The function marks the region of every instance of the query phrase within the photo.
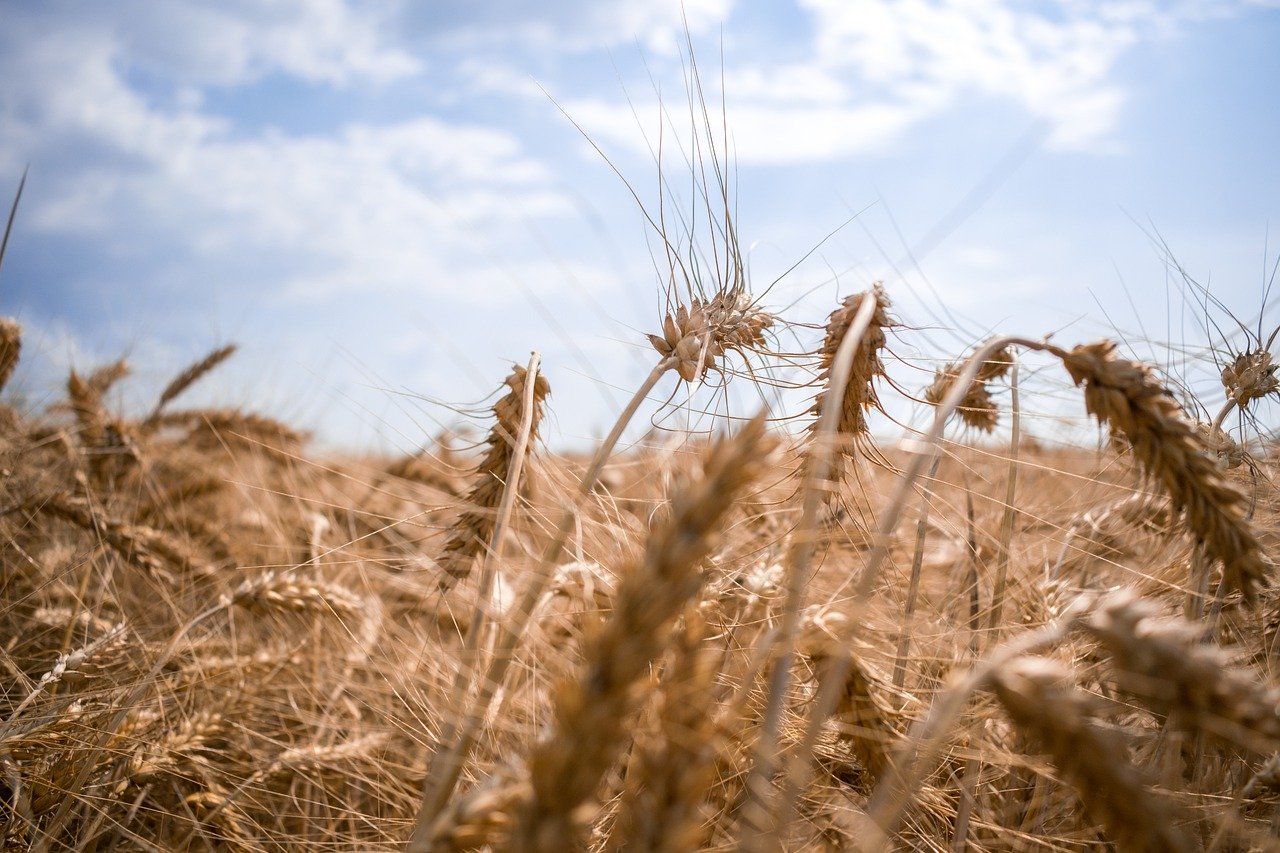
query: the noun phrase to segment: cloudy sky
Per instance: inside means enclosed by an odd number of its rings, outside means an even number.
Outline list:
[[[739,235],[757,290],[782,277],[765,301],[796,319],[820,322],[838,298],[882,278],[917,334],[901,346],[907,356],[955,352],[996,329],[1074,341],[1114,325],[1129,335],[1189,344],[1204,339],[1174,261],[1242,318],[1256,317],[1280,238],[1280,134],[1280,9],[1272,2],[805,0],[789,2],[578,0],[403,3],[344,0],[0,3],[0,198],[10,199],[27,164],[31,172],[0,282],[0,309],[24,323],[27,353],[17,389],[36,407],[49,400],[61,372],[126,355],[137,371],[125,398],[150,395],[175,371],[221,343],[240,342],[243,352],[202,390],[205,400],[247,404],[313,427],[330,446],[411,448],[456,416],[438,401],[473,407],[536,348],[553,384],[551,441],[574,444],[601,432],[653,359],[643,333],[657,329],[663,304],[655,241],[638,206],[659,209],[659,145],[673,230],[698,198],[689,178],[689,40],[727,163]]]

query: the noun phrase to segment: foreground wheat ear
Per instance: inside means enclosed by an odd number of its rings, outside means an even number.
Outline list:
[[[1191,851],[1197,849],[1178,827],[1178,813],[1169,801],[1154,793],[1142,773],[1124,758],[1125,746],[1116,733],[1092,717],[1088,695],[1070,686],[1071,674],[1056,663],[1040,658],[1021,658],[996,671],[991,688],[1014,723],[1033,744],[1046,750],[1057,768],[1073,783],[1090,816],[1103,825],[1107,836],[1119,850],[1140,853],[1160,851]]]
[[[466,508],[451,528],[439,561],[441,573],[438,583],[441,590],[445,592],[469,574],[477,556],[488,545],[496,520],[496,512],[507,485],[517,439],[521,432],[528,369],[516,364],[504,382],[509,391],[493,405],[495,422],[486,439],[486,451],[475,472],[476,480],[466,498]],[[534,405],[528,428],[530,442],[536,439],[543,412],[544,402],[551,389],[544,375],[539,372],[534,379],[533,397]]]
[[[577,849],[592,811],[584,808],[624,745],[624,734],[639,700],[638,687],[649,666],[665,649],[673,621],[703,585],[702,561],[713,546],[721,520],[743,490],[768,469],[774,440],[766,437],[763,413],[747,423],[736,435],[716,441],[705,456],[700,472],[675,489],[667,516],[654,526],[640,560],[622,572],[613,610],[585,644],[586,657],[580,677],[561,685],[555,694],[552,727],[528,757],[529,791],[514,807],[514,827],[509,841],[512,850],[556,852]],[[447,822],[433,828],[432,837],[448,837],[453,833]],[[489,825],[502,826],[505,821],[490,821]]]
[[[1104,341],[1057,352],[1076,385],[1083,385],[1087,410],[1125,438],[1145,473],[1161,484],[1171,501],[1174,511],[1182,514],[1191,533],[1209,558],[1220,562],[1225,589],[1240,592],[1247,604],[1255,603],[1259,590],[1268,585],[1268,563],[1252,528],[1246,520],[1248,497],[1217,468],[1204,440],[1165,387],[1147,365],[1117,357],[1115,342]]]

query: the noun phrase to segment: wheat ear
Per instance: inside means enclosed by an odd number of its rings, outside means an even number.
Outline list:
[[[1257,676],[1229,666],[1226,654],[1219,647],[1202,642],[1203,627],[1184,620],[1160,618],[1155,605],[1128,592],[1119,592],[1097,606],[1081,626],[1098,641],[1121,676],[1121,684],[1129,692],[1145,700],[1155,710],[1183,724],[1191,723],[1210,733],[1260,752],[1275,748],[1280,741],[1280,692],[1259,682]]]
[[[1177,812],[1169,801],[1153,792],[1137,768],[1125,759],[1126,746],[1113,730],[1104,727],[1088,713],[1089,697],[1069,685],[1069,674],[1059,665],[1044,658],[1021,658],[996,671],[991,688],[1016,727],[1047,751],[1056,767],[1072,781],[1089,815],[1104,827],[1106,835],[1120,851],[1192,851],[1194,847],[1176,827]]]
[[[21,347],[21,326],[15,321],[9,318],[0,318],[0,390],[6,387],[20,359]]]
[[[887,341],[886,330],[895,325],[888,312],[890,302],[882,284],[877,282],[866,292],[848,296],[829,316],[823,343],[818,352],[820,372],[818,379],[824,387],[816,396],[810,412],[817,416],[810,429],[817,432],[825,404],[826,396],[833,391],[829,386],[840,347],[865,301],[873,300],[874,307],[870,322],[858,338],[850,363],[848,379],[840,402],[838,419],[833,431],[837,454],[848,457],[856,442],[866,436],[869,428],[865,413],[880,406],[874,381],[885,377],[885,366],[881,357]]]
[[[528,371],[517,364],[503,383],[509,390],[493,407],[495,422],[486,440],[487,449],[477,469],[477,479],[466,499],[467,507],[451,528],[439,561],[442,573],[438,583],[442,591],[446,591],[469,574],[476,557],[489,542],[495,528],[496,512],[506,492],[519,437],[525,429],[522,423]],[[535,440],[549,386],[544,376],[536,371],[532,389],[534,403],[527,429],[529,440]]]
[[[694,609],[685,610],[685,623],[675,634],[672,663],[663,676],[658,712],[659,733],[645,741],[636,740],[637,760],[629,769],[617,819],[611,834],[609,849],[640,853],[676,853],[703,848],[706,838],[703,804],[715,781],[714,764],[720,744],[714,712],[716,679],[724,651],[706,644],[707,625]]]
[[[1087,411],[1125,437],[1146,474],[1161,484],[1205,554],[1222,565],[1222,579],[1228,591],[1239,591],[1248,605],[1255,602],[1258,589],[1267,585],[1267,565],[1257,538],[1245,518],[1248,498],[1219,471],[1204,441],[1170,393],[1145,364],[1116,357],[1114,342],[1104,341],[1075,347],[1070,352],[1056,351],[1076,385],[1083,385]]]
[[[214,350],[200,360],[190,365],[166,385],[161,394],[156,405],[147,420],[153,421],[169,403],[182,394],[203,377],[233,355],[237,350],[235,343]]]
[[[980,431],[989,433],[993,431],[998,422],[998,409],[987,384],[1007,374],[1012,364],[1012,351],[1007,346],[989,355],[980,365],[976,373],[966,387],[965,392],[956,410],[963,421],[969,426]],[[963,362],[948,365],[936,372],[933,382],[925,391],[925,400],[934,405],[940,404],[960,377]]]
[[[424,785],[424,796],[408,848],[409,853],[421,853],[431,848],[432,828],[447,806],[464,763],[476,741],[491,703],[504,682],[509,665],[516,658],[515,650],[552,576],[552,566],[559,557],[575,525],[577,512],[593,491],[603,469],[627,426],[654,387],[677,363],[675,356],[667,356],[657,363],[634,393],[607,436],[597,449],[556,531],[531,573],[528,584],[507,619],[501,623],[493,652],[478,685],[477,694],[464,718],[447,720],[442,745],[432,758]]]
[[[640,561],[622,576],[617,592],[615,608],[599,631],[585,644],[586,658],[581,678],[561,687],[555,700],[553,732],[535,748],[528,761],[533,794],[521,809],[513,837],[513,850],[558,852],[575,848],[584,804],[590,800],[621,746],[625,723],[636,706],[638,684],[666,644],[668,628],[704,582],[700,564],[710,550],[721,519],[744,488],[764,470],[772,442],[766,439],[763,412],[747,423],[735,436],[717,441],[706,456],[701,477],[679,489],[671,500],[670,516],[652,531]]]

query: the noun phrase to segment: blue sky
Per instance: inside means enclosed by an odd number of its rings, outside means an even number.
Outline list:
[[[739,234],[757,287],[766,286],[857,213],[770,292],[766,304],[819,324],[839,297],[882,278],[915,332],[896,347],[908,358],[954,354],[993,330],[1083,340],[1116,325],[1132,335],[1195,345],[1205,340],[1170,257],[1240,316],[1257,315],[1268,268],[1280,249],[1280,135],[1280,10],[1275,3],[804,1],[748,3],[733,0],[425,3],[330,0],[0,3],[0,192],[7,199],[30,163],[26,195],[0,280],[0,309],[24,323],[27,355],[17,386],[34,406],[49,400],[65,370],[128,355],[137,374],[122,403],[144,399],[186,363],[231,340],[244,348],[201,392],[202,401],[247,404],[313,427],[329,446],[410,448],[458,416],[435,400],[475,407],[532,348],[541,351],[553,388],[551,441],[574,445],[600,432],[653,360],[642,334],[659,326],[662,295],[651,252],[657,248],[628,189],[573,125],[595,141],[652,211],[659,200],[653,148],[665,107],[664,165],[678,209],[689,202],[689,169],[679,159],[688,121],[686,26],[717,123],[722,86]],[[901,375],[906,386],[927,384],[925,367]]]

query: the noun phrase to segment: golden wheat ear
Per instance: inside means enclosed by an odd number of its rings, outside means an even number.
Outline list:
[[[1191,851],[1197,848],[1178,830],[1178,814],[1170,801],[1154,792],[1141,772],[1125,758],[1126,746],[1113,730],[1104,726],[1090,714],[1090,697],[1070,685],[1070,673],[1058,664],[1043,658],[1020,658],[996,671],[991,688],[1017,729],[1047,752],[1055,766],[1074,785],[1090,817],[1103,826],[1107,837],[1122,851]]]
[[[496,513],[508,481],[517,438],[521,434],[527,377],[527,368],[517,365],[503,383],[509,390],[493,407],[495,422],[486,440],[487,449],[477,468],[476,479],[466,499],[466,508],[451,528],[439,559],[442,574],[439,579],[439,588],[445,592],[470,574],[476,558],[488,544],[496,522]],[[530,441],[536,439],[545,399],[551,391],[544,374],[538,372],[534,380],[533,396],[534,404],[528,428]]]
[[[860,340],[850,363],[848,380],[843,393],[836,427],[836,452],[842,457],[850,457],[857,442],[865,438],[869,430],[866,412],[881,408],[874,382],[887,376],[882,356],[887,342],[886,330],[898,325],[888,312],[891,304],[882,284],[877,281],[869,291],[848,296],[829,316],[823,343],[818,352],[820,372],[818,380],[824,386],[816,396],[810,412],[819,418],[822,413],[836,355],[865,299],[872,299],[876,303],[870,322]],[[819,424],[816,419],[809,429],[816,432]]]
[[[1170,393],[1147,365],[1118,357],[1112,340],[1077,346],[1072,351],[1056,351],[1076,385],[1083,385],[1087,411],[1125,438],[1145,474],[1160,484],[1206,556],[1221,563],[1223,584],[1228,591],[1239,591],[1248,605],[1256,602],[1258,591],[1268,585],[1268,564],[1256,535],[1246,519],[1249,498],[1220,471],[1210,448]]]
[[[15,320],[8,318],[0,318],[0,392],[6,387],[14,372],[20,360],[21,348],[21,327]]]
[[[532,792],[518,813],[511,849],[523,851],[559,851],[576,849],[582,836],[584,810],[624,743],[629,718],[637,705],[639,684],[666,645],[672,623],[703,586],[702,562],[711,549],[721,520],[743,490],[767,469],[773,440],[766,438],[763,413],[752,420],[734,436],[716,441],[703,462],[701,476],[680,487],[672,498],[669,517],[655,525],[640,561],[624,572],[617,591],[614,611],[585,645],[586,659],[580,678],[562,685],[556,695],[551,734],[534,748],[528,762]]]

